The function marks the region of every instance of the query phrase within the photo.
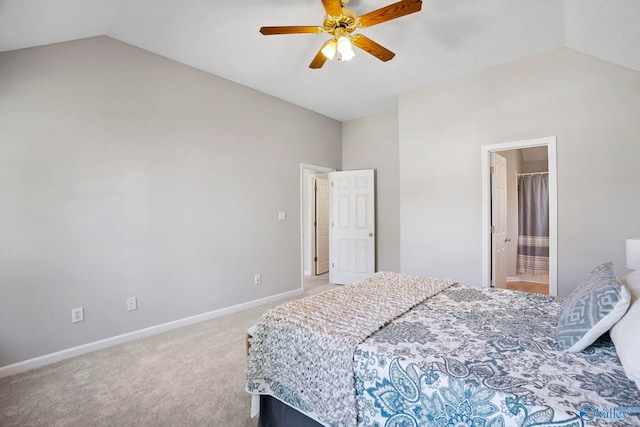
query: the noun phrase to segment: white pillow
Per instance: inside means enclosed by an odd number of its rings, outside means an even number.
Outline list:
[[[610,331],[610,335],[626,374],[629,379],[635,381],[637,387],[640,391],[640,283],[640,270],[637,270],[624,277],[621,281],[629,290],[631,294],[632,302],[631,306],[623,318],[612,327]]]
[[[627,288],[631,292],[632,302],[636,299],[640,299],[640,270],[636,270],[629,274],[624,277],[621,281]]]

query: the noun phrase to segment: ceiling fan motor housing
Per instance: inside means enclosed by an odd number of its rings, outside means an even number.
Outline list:
[[[326,15],[323,25],[323,30],[332,35],[342,35],[339,33],[352,33],[357,28],[358,24],[357,15],[349,9],[343,7],[342,11],[342,15],[336,17],[332,16]]]

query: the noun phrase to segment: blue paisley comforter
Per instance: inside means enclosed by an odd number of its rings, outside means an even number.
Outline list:
[[[553,297],[494,289],[455,286],[422,303],[371,336],[356,348],[354,357],[359,426],[409,427],[430,427],[461,426],[486,427],[511,426],[607,426],[640,425],[640,392],[625,375],[611,342],[605,337],[581,353],[573,354],[557,351],[555,331],[561,301]]]

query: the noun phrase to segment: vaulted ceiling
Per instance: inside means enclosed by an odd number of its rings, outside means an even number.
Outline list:
[[[385,63],[358,49],[350,62],[328,61],[322,69],[312,70],[308,66],[323,42],[330,37],[326,34],[310,34],[262,36],[258,31],[261,26],[292,25],[322,25],[324,10],[321,0],[91,0],[0,0],[0,52],[101,35],[105,35],[285,100],[341,121],[347,120],[395,108],[399,94],[474,72],[566,47],[627,67],[640,71],[640,0],[425,0],[420,12],[358,31],[394,52],[396,58]],[[394,0],[351,0],[348,7],[359,15],[387,5]]]

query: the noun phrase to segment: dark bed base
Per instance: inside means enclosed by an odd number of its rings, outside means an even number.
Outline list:
[[[258,427],[322,427],[322,425],[298,411],[292,408],[273,397],[262,395],[260,398],[260,412],[259,416]]]

